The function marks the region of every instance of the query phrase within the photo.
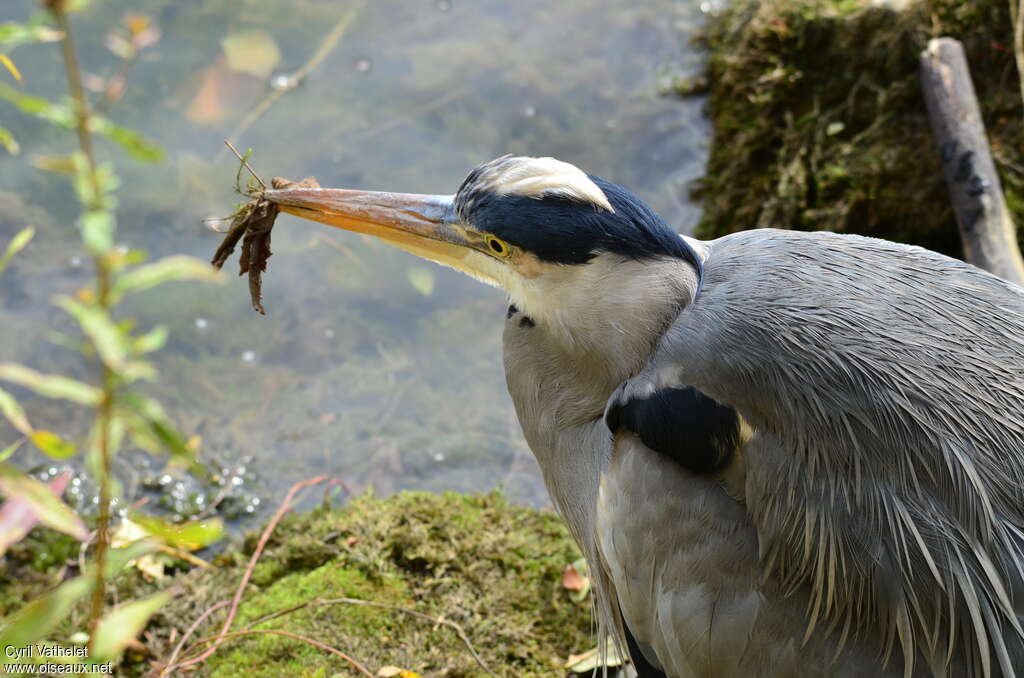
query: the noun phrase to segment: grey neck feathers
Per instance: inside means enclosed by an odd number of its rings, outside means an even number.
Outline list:
[[[605,253],[584,265],[559,267],[548,272],[512,303],[535,322],[533,327],[523,327],[513,316],[505,327],[504,348],[507,381],[525,436],[539,463],[550,494],[585,552],[591,547],[593,515],[600,473],[610,453],[610,439],[601,419],[607,399],[619,384],[641,370],[666,328],[690,300],[697,287],[697,273],[689,263],[678,259],[632,260]]]

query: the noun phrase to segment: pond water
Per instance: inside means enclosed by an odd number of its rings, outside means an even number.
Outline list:
[[[237,164],[221,146],[225,136],[254,151],[251,162],[263,176],[316,177],[324,186],[451,194],[472,166],[505,153],[554,156],[632,188],[683,233],[699,218],[686,186],[702,173],[709,133],[701,99],[663,95],[669,79],[697,74],[703,57],[690,38],[703,21],[698,0],[601,1],[499,0],[291,0],[147,0],[130,3],[132,11],[149,15],[162,36],[133,66],[123,97],[109,104],[109,117],[148,136],[167,151],[161,165],[137,165],[103,142],[98,151],[119,171],[119,242],[148,249],[152,258],[182,252],[208,259],[221,238],[198,223],[203,216],[228,214],[239,197],[231,192]],[[522,439],[503,380],[499,339],[505,305],[502,293],[364,238],[283,216],[274,232],[274,258],[264,279],[266,318],[251,311],[245,280],[233,276],[226,285],[174,284],[135,298],[124,309],[143,325],[166,324],[172,339],[156,359],[162,379],[150,387],[188,434],[202,436],[204,457],[273,505],[290,483],[322,473],[340,476],[354,491],[372,484],[381,494],[405,488],[470,491],[502,486],[516,502],[547,503],[536,464]],[[0,358],[94,379],[88,361],[46,339],[51,331],[73,329],[49,299],[88,283],[88,261],[80,252],[74,221],[78,206],[65,178],[33,168],[33,158],[69,152],[75,140],[0,103],[0,121],[22,144],[20,156],[0,155],[0,244],[26,223],[37,226],[38,237],[0,281]],[[104,44],[110,29],[123,22],[127,3],[96,1],[72,19],[88,83],[115,75],[122,65]],[[43,96],[61,97],[65,87],[56,44],[20,46],[11,55],[24,74],[23,90]],[[35,424],[81,437],[87,420],[63,404],[25,399]],[[127,449],[117,465],[130,495],[164,472],[163,461]],[[304,80],[258,115],[260,104],[312,55],[335,27],[342,36]],[[23,20],[37,10],[33,0],[3,0],[0,20]],[[0,423],[0,443],[14,438],[14,432]],[[18,461],[28,466],[43,461],[29,452]]]

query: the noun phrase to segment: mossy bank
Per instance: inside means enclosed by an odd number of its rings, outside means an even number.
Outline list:
[[[232,629],[280,629],[317,640],[351,655],[375,673],[383,666],[401,667],[431,677],[486,676],[453,627],[435,621],[440,618],[458,624],[485,664],[498,676],[522,677],[564,675],[566,657],[594,646],[588,602],[574,603],[562,583],[563,568],[580,556],[561,520],[551,513],[510,505],[500,494],[472,495],[403,492],[382,500],[364,494],[341,508],[326,507],[286,516],[277,527],[255,569]],[[198,568],[158,584],[146,583],[131,569],[120,576],[113,595],[126,600],[159,588],[175,591],[173,599],[151,621],[142,637],[150,657],[128,652],[117,676],[143,675],[152,668],[150,660],[167,658],[185,630],[207,609],[232,597],[258,539],[253,533],[240,548],[226,550],[209,569]],[[176,675],[256,678],[358,676],[342,659],[296,640],[270,635],[228,639],[198,670]],[[302,603],[348,597],[423,613],[427,619],[393,609],[338,602],[292,610]],[[227,611],[221,608],[194,632],[193,640],[217,634]],[[31,596],[31,589],[8,585],[3,603],[9,610],[18,604],[18,589]],[[257,620],[284,612],[261,623]]]
[[[1006,197],[1016,222],[1024,218],[1024,133],[1020,87],[1013,57],[1011,24],[1007,0],[927,0],[891,2],[864,0],[735,0],[710,20],[705,38],[710,51],[707,79],[714,138],[706,174],[697,191],[705,212],[696,233],[705,239],[755,227],[852,232],[920,245],[954,256],[961,256],[959,238],[929,124],[919,81],[919,55],[930,38],[947,35],[963,42]]]

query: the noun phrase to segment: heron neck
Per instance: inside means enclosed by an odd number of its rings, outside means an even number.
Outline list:
[[[525,436],[542,470],[549,493],[585,551],[592,534],[593,514],[600,475],[610,454],[610,437],[601,420],[606,402],[616,387],[644,367],[658,340],[695,292],[698,280],[693,266],[676,258],[641,261],[601,257],[583,267],[567,267],[564,280],[548,279],[545,286],[547,293],[535,299],[513,300],[519,310],[507,319],[504,340],[506,379]]]

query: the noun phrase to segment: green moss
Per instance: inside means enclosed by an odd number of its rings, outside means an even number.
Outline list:
[[[275,531],[256,569],[233,627],[236,631],[271,613],[311,601],[349,597],[405,608],[460,624],[485,662],[499,675],[523,677],[556,675],[568,654],[592,647],[589,606],[572,603],[560,580],[564,566],[580,556],[561,521],[552,514],[510,505],[500,494],[471,495],[404,492],[382,500],[362,495],[342,509],[325,508],[286,517]],[[453,629],[394,610],[342,603],[307,607],[254,626],[263,629],[280,629],[311,637],[349,654],[375,671],[386,664],[404,667],[424,675],[457,677],[484,675]],[[268,635],[230,640],[197,673],[202,676],[259,678],[280,676],[353,675],[342,660],[294,640]],[[170,627],[184,628],[208,607],[231,596],[257,538],[252,534],[240,550],[222,554],[215,570],[188,573],[176,581],[182,592],[156,617],[150,629],[151,645],[163,656],[173,645]],[[216,614],[196,637],[215,634],[224,618]],[[122,597],[141,592],[122,589]]]
[[[918,58],[930,38],[947,34],[963,41],[1009,206],[1018,221],[1024,216],[1024,180],[1020,90],[1013,61],[1007,3],[1003,0],[922,0],[899,12],[850,0],[737,0],[712,20],[708,30],[710,103],[715,135],[706,176],[697,192],[705,211],[697,233],[705,239],[756,227],[853,232],[920,245],[960,257],[959,240],[920,89]]]

